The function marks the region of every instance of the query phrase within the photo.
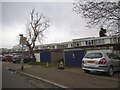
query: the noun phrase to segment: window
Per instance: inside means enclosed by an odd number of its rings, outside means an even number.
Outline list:
[[[76,46],[79,46],[79,43],[77,42]]]
[[[89,41],[86,41],[86,45],[89,45]]]
[[[99,39],[98,43],[100,46],[101,42],[101,39]]]
[[[102,39],[102,44],[104,44],[104,39]]]
[[[92,41],[91,39],[91,45],[95,44],[94,43],[93,39]]]
[[[102,53],[90,53],[86,54],[85,58],[102,58],[103,57]]]
[[[113,43],[113,39],[111,37],[110,39],[110,43]]]

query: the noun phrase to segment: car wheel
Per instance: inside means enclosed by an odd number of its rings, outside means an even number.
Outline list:
[[[110,66],[108,71],[108,75],[112,77],[114,73],[113,67],[111,66]]]

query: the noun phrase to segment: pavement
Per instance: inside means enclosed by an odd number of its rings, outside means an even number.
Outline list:
[[[5,67],[3,68],[14,70],[25,75],[38,79],[40,79],[41,80],[57,86],[61,88],[86,88],[86,87],[89,88],[95,88],[91,86],[92,87],[88,87],[88,86],[84,84],[84,85],[81,84],[83,79],[87,82],[87,81],[89,82],[87,77],[84,77],[83,72],[80,67],[78,68],[79,67],[75,68],[66,68],[62,70],[61,70],[56,67],[45,67],[38,65],[32,65],[24,64],[24,68],[25,69],[21,70],[21,64],[14,64],[10,62],[3,62],[2,67]],[[112,81],[111,79],[111,82],[116,81],[114,80]],[[94,82],[94,77],[93,80]],[[105,81],[104,78],[103,80]],[[98,86],[97,88],[99,88]],[[109,85],[108,86],[109,88]]]
[[[73,86],[72,84],[68,85],[66,85],[66,82],[69,82],[69,78],[66,78],[66,77],[70,76],[70,78],[72,78],[74,77],[70,74],[73,73],[77,73],[75,74],[80,73],[83,71],[79,68],[73,68],[71,69],[70,67],[65,69],[59,69],[56,67],[46,67],[38,65],[32,65],[24,64],[24,68],[25,69],[21,70],[21,64],[15,64],[11,62],[3,62],[2,66],[7,69],[16,71],[23,74],[34,78],[39,79],[41,80],[49,83],[52,84],[61,88],[71,88],[67,86]]]

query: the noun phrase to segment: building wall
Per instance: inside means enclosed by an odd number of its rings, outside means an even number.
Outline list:
[[[88,50],[86,51],[87,53],[93,51],[101,51],[108,52],[112,53],[114,51],[111,49],[102,49],[98,50]]]
[[[87,38],[77,39],[73,39],[73,47],[87,46],[101,45],[110,44],[116,44],[114,43],[118,42],[116,38],[111,36],[106,36],[108,37],[95,37]]]
[[[63,50],[61,49],[57,49],[53,50],[45,50],[44,52],[44,50],[40,52],[40,61],[43,62],[59,62],[62,58],[63,60]]]
[[[63,59],[63,51],[52,51],[51,54],[51,62],[58,62]]]
[[[40,62],[40,53],[35,53],[36,61],[36,62]]]

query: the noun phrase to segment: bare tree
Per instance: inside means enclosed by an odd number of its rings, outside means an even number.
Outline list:
[[[43,33],[49,26],[49,20],[47,20],[43,14],[39,14],[38,12],[35,12],[34,8],[30,13],[30,20],[26,26],[27,35],[27,39],[26,44],[28,47],[31,54],[33,58],[33,61],[37,61],[36,60],[34,53],[34,50],[36,41],[41,41],[44,36]]]
[[[111,1],[109,0],[105,1],[95,0],[79,0],[78,2],[74,3],[73,2],[74,7],[73,9],[77,14],[81,14],[83,17],[88,19],[87,26],[91,27],[96,26],[94,27],[99,26],[100,28],[100,26],[104,27],[103,26],[108,30],[113,32],[113,31],[115,32],[119,31],[120,33],[120,30],[117,29],[120,29],[120,1],[118,2]]]

